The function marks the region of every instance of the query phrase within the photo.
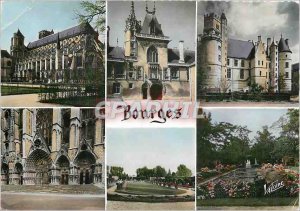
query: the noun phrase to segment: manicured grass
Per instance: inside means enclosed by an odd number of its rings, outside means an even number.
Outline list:
[[[299,201],[297,197],[284,197],[280,198],[278,197],[270,198],[272,197],[268,198],[225,198],[198,200],[197,201],[197,206],[207,206],[211,207],[222,206],[298,206]]]
[[[37,93],[46,92],[46,89],[42,89],[37,87],[25,87],[9,86],[1,86],[1,94],[2,96],[9,95],[15,95],[26,94],[30,94]]]
[[[51,193],[72,194],[104,194],[105,190],[94,185],[88,184],[90,185],[48,185],[44,184],[46,185],[2,185],[1,188],[1,192],[17,192],[38,193],[42,193],[40,192],[47,193]]]
[[[160,186],[148,183],[134,183],[128,182],[127,187],[126,186],[125,190],[118,190],[115,192],[123,193],[141,195],[175,195],[185,193],[185,191],[183,190],[174,189],[166,187],[162,187]]]
[[[64,105],[68,105],[80,107],[96,107],[97,103],[101,101],[102,100],[98,97],[94,96],[85,96],[81,97],[73,97],[62,99],[56,99],[44,100],[40,102],[47,103],[51,103]]]

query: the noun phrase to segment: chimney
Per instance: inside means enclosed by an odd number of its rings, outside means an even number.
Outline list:
[[[288,47],[289,47],[288,39],[285,39],[285,42]]]
[[[261,40],[261,36],[258,36],[258,42],[262,41]]]
[[[271,44],[271,38],[267,38],[267,48],[269,48]]]
[[[184,59],[184,50],[183,45],[184,41],[182,40],[180,41],[179,42],[179,63],[184,63],[185,62]]]
[[[106,40],[107,44],[107,47],[109,47],[109,36],[110,28],[111,27],[107,26],[107,42]]]

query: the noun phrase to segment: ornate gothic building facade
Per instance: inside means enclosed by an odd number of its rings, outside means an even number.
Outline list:
[[[38,40],[31,42],[26,46],[24,44],[24,35],[18,30],[11,39],[11,47],[10,51],[13,59],[13,68],[14,78],[23,81],[27,81],[48,83],[69,82],[74,80],[78,81],[89,80],[89,75],[100,74],[104,81],[104,69],[103,67],[100,54],[104,47],[102,43],[98,39],[98,34],[88,23],[84,23],[57,33],[52,31],[44,30],[40,31],[38,35]]]
[[[104,133],[104,120],[95,117],[95,110],[74,108],[69,109],[56,108],[52,109],[1,109],[1,181],[2,185],[8,184],[21,185],[29,185],[48,184],[52,185],[67,184],[98,184],[104,187],[105,157],[104,152],[105,148]]]
[[[216,14],[213,13],[204,15],[204,26],[203,33],[198,36],[198,45],[199,69],[202,73],[204,79],[201,84],[204,88],[206,92],[222,92],[241,91],[245,92],[249,90],[251,84],[257,84],[266,92],[291,92],[291,80],[292,76],[291,71],[292,62],[291,57],[292,52],[289,47],[288,39],[283,39],[282,35],[279,42],[267,37],[267,44],[263,43],[261,36],[258,36],[258,42],[237,40],[228,38],[228,32],[227,19],[224,13],[220,16]]]
[[[132,2],[129,16],[126,21],[124,47],[115,46],[115,47],[109,45],[109,27],[107,34],[108,38],[107,67],[107,93],[110,98],[119,97],[123,99],[151,99],[151,89],[155,87],[158,92],[157,95],[164,99],[193,99],[195,86],[195,51],[184,49],[184,41],[180,41],[177,49],[167,48],[171,39],[163,33],[162,27],[157,18],[155,4],[152,11],[149,11],[146,2],[146,13],[143,23],[137,19],[135,14],[134,3]]]

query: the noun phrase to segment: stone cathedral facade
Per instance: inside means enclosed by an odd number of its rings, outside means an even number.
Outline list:
[[[155,87],[160,91],[159,95],[164,99],[185,99],[192,100],[195,94],[195,53],[193,49],[191,50],[184,49],[184,41],[180,41],[177,48],[169,48],[168,45],[172,38],[165,35],[157,18],[155,4],[152,11],[149,10],[146,2],[145,18],[143,22],[137,20],[135,13],[134,4],[132,1],[129,15],[126,21],[125,31],[124,35],[125,39],[123,46],[109,46],[109,31],[113,30],[108,27],[107,38],[108,42],[107,59],[107,94],[109,98],[136,99],[151,99],[151,88]]]
[[[24,81],[48,83],[71,82],[75,80],[87,80],[88,75],[96,71],[100,71],[104,79],[104,69],[102,68],[99,49],[103,49],[103,44],[98,39],[98,33],[88,23],[84,23],[57,33],[52,31],[44,30],[40,31],[38,35],[38,40],[31,42],[26,46],[24,44],[25,37],[20,30],[13,34],[11,41],[11,47],[10,51],[13,62],[13,77],[20,81]]]
[[[223,12],[220,16],[214,13],[204,15],[204,24],[203,33],[198,36],[198,45],[199,69],[204,76],[203,86],[206,92],[231,92],[238,91],[245,92],[249,91],[251,84],[256,83],[262,88],[264,92],[291,92],[291,82],[292,76],[291,72],[292,62],[291,57],[292,53],[289,47],[289,41],[281,36],[279,42],[267,37],[267,43],[264,43],[260,35],[256,42],[231,39],[228,36],[228,31],[227,18]]]
[[[67,184],[73,185],[80,184],[97,184],[104,187],[105,157],[104,153],[105,147],[104,135],[105,131],[104,120],[95,117],[95,109],[66,108],[42,109],[35,109],[1,109],[1,184],[28,185],[39,185],[48,184],[52,185]]]

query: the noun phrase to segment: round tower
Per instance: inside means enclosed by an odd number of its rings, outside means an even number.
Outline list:
[[[221,31],[222,41],[221,56],[222,70],[221,72],[222,76],[221,80],[226,80],[225,75],[226,77],[227,67],[227,58],[228,42],[228,38],[227,23],[227,19],[224,13],[222,13],[221,18]]]
[[[213,13],[204,15],[204,26],[203,35],[201,36],[200,47],[199,45],[200,65],[201,71],[203,71],[206,79],[203,83],[203,87],[204,87],[210,92],[220,92],[220,86],[222,75],[222,29],[223,25],[222,24],[219,16]]]
[[[292,53],[292,52],[289,47],[288,39],[285,39],[285,41],[281,35],[281,38],[278,45],[279,59],[279,71],[280,77],[284,77],[283,78],[284,83],[282,84],[279,83],[279,91],[282,92],[290,92],[292,87],[291,83],[292,73],[291,69],[292,63],[291,57]]]

